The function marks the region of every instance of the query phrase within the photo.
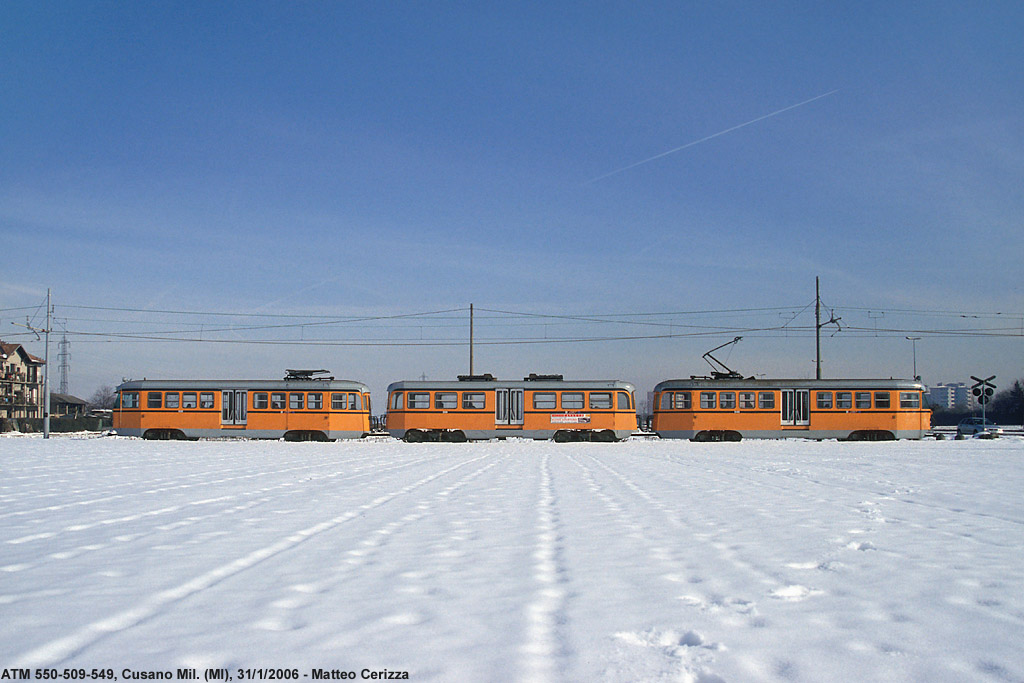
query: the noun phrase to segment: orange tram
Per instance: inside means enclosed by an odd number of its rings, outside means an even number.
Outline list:
[[[152,380],[126,381],[117,387],[118,400],[113,412],[113,427],[117,434],[152,439],[187,439],[231,437],[317,441],[360,438],[370,432],[371,406],[369,388],[361,382],[311,377],[316,371],[301,371],[289,374],[284,380]]]
[[[868,440],[922,439],[930,428],[930,411],[923,399],[924,386],[918,381],[857,379],[812,380],[692,378],[662,381],[654,388],[653,429],[661,438],[677,438],[698,441],[738,441],[744,438],[776,439],[784,438]]]
[[[630,383],[614,380],[587,380],[565,381],[561,375],[532,375],[521,381],[500,381],[489,375],[460,376],[456,382],[404,381],[392,383],[388,388],[386,427],[391,436],[412,442],[427,441],[461,441],[514,437],[568,441],[616,441],[630,436],[636,429],[635,389]]]
[[[930,428],[930,413],[919,381],[889,379],[801,380],[743,378],[731,372],[726,376],[667,380],[656,385],[653,394],[653,431],[662,438],[701,441],[729,441],[788,438],[855,440],[923,439]],[[151,439],[187,439],[231,437],[319,441],[360,438],[371,433],[371,404],[369,388],[361,382],[315,376],[327,371],[289,371],[284,380],[143,380],[123,382],[117,389],[117,403],[112,416],[116,434]],[[457,381],[399,381],[388,386],[385,425],[389,435],[409,442],[432,441],[458,442],[511,437],[564,441],[617,441],[632,435],[638,427],[634,385],[618,380],[564,380],[561,375],[531,375],[520,381],[501,381],[488,374],[459,376]]]

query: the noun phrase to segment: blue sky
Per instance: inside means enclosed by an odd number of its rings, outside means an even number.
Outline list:
[[[490,310],[572,316],[765,308],[750,328],[766,328],[799,314],[791,331],[753,334],[729,354],[745,373],[797,376],[813,373],[813,340],[806,331],[815,275],[848,329],[826,339],[827,375],[910,375],[910,334],[917,334],[918,369],[926,381],[963,380],[970,374],[1022,376],[1022,336],[951,336],[927,331],[1024,326],[1021,278],[1024,169],[1024,6],[1017,2],[953,3],[635,3],[287,2],[169,3],[11,2],[0,5],[0,235],[9,249],[0,278],[0,323],[5,339],[34,343],[11,326],[52,289],[73,346],[71,389],[85,395],[124,376],[276,376],[284,366],[322,366],[378,386],[411,376],[448,377],[467,368],[461,347],[325,346],[134,342],[102,333],[218,327],[204,312],[371,317],[461,309],[425,328],[458,339],[469,302]],[[700,355],[749,321],[707,314],[699,322],[720,335],[606,342],[491,346],[477,351],[477,370],[513,377],[531,371],[621,377],[646,387],[661,379],[706,371]],[[569,325],[481,314],[482,338],[597,337],[609,323]],[[333,326],[323,339],[425,338],[423,321]],[[644,336],[642,327],[616,326],[611,336]],[[261,338],[264,332],[230,330],[233,341]],[[235,325],[289,319],[236,319]],[[288,339],[320,334],[304,327]]]

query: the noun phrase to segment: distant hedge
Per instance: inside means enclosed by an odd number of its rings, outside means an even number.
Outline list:
[[[50,431],[59,433],[87,431],[103,431],[112,427],[110,418],[86,417],[71,418],[65,417],[50,417]],[[35,433],[43,431],[43,418],[0,418],[0,432],[10,432]]]

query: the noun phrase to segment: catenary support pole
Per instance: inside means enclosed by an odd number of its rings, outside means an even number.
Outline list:
[[[819,277],[816,276],[816,298],[815,305],[816,327],[816,379],[821,380],[821,356],[820,333],[821,326],[820,319],[820,290]]]
[[[48,439],[50,435],[50,409],[51,403],[49,385],[49,337],[51,325],[51,293],[48,287],[47,294],[47,316],[45,334],[44,373],[43,391],[44,395],[43,439]]]

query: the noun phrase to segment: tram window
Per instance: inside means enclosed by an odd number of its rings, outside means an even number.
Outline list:
[[[832,392],[818,391],[817,394],[817,409],[822,410],[831,409],[833,404],[833,397]]]
[[[139,393],[130,392],[130,393],[122,393],[122,400],[121,404],[122,408],[139,408]]]
[[[660,400],[660,410],[667,410],[671,409],[672,393],[667,391],[661,393]]]
[[[612,407],[611,393],[597,392],[592,392],[590,395],[590,400],[589,404],[591,409],[611,409]]]
[[[855,405],[857,409],[871,409],[871,392],[855,392]]]
[[[320,393],[308,393],[307,404],[309,409],[314,410],[318,410],[322,409],[323,405],[323,395]]]
[[[561,396],[561,406],[563,409],[578,410],[584,408],[584,397],[583,393],[575,392],[564,392]]]
[[[351,410],[361,410],[361,394],[355,393],[350,393],[349,396],[348,408]]]
[[[736,397],[735,392],[720,392],[720,407],[724,409],[735,409],[736,405]]]
[[[411,409],[430,409],[430,393],[416,393],[410,392],[408,396],[408,407]]]
[[[684,392],[675,392],[673,395],[673,408],[677,409],[688,410],[692,408],[692,397],[691,392],[686,391]]]
[[[265,409],[269,406],[268,399],[268,394],[265,392],[257,392],[253,394],[253,410],[260,410]]]
[[[211,392],[204,392],[200,394],[199,400],[201,409],[214,409],[214,394]]]
[[[900,392],[900,407],[907,409],[915,409],[920,408],[920,394],[916,392]]]
[[[365,409],[368,413],[372,414],[371,396],[367,393],[368,394],[362,394],[364,402]]]
[[[435,408],[449,410],[458,408],[458,394],[455,392],[439,392],[435,394]]]
[[[152,409],[156,408],[157,409],[162,407],[162,392],[148,392],[147,401],[147,408]]]
[[[836,392],[836,408],[841,409],[852,409],[852,396],[851,392]]]
[[[271,409],[278,410],[283,410],[285,407],[285,393],[272,393],[270,396],[270,405]]]
[[[740,392],[738,396],[739,404],[739,409],[756,409],[756,396],[754,392]]]
[[[175,392],[167,392],[165,396],[165,408],[172,409],[177,409],[180,404],[180,397],[179,393]]]
[[[346,395],[341,393],[331,393],[331,410],[344,410],[346,407]]]
[[[470,410],[478,409],[481,410],[485,408],[485,393],[467,392],[462,393],[462,408]]]
[[[181,403],[183,409],[195,409],[197,406],[197,394],[194,392],[186,392],[182,394],[182,405]]]
[[[404,392],[395,392],[392,396],[391,408],[394,410],[402,410],[404,407]]]
[[[617,408],[620,410],[629,410],[631,407],[630,395],[626,392],[618,392],[618,403]]]
[[[759,409],[764,410],[774,410],[775,406],[775,394],[772,392],[759,392],[758,397],[758,401]]]
[[[874,398],[875,404],[875,408],[880,409],[887,409],[891,407],[891,400],[889,392],[882,391],[878,392],[875,392]]]
[[[534,409],[543,410],[551,410],[556,408],[556,393],[550,392],[538,393],[533,393],[533,405]]]
[[[716,392],[711,391],[709,392],[700,392],[700,405],[701,409],[716,409],[716,399],[717,395]]]
[[[289,410],[300,410],[303,408],[305,395],[301,393],[289,393]]]

